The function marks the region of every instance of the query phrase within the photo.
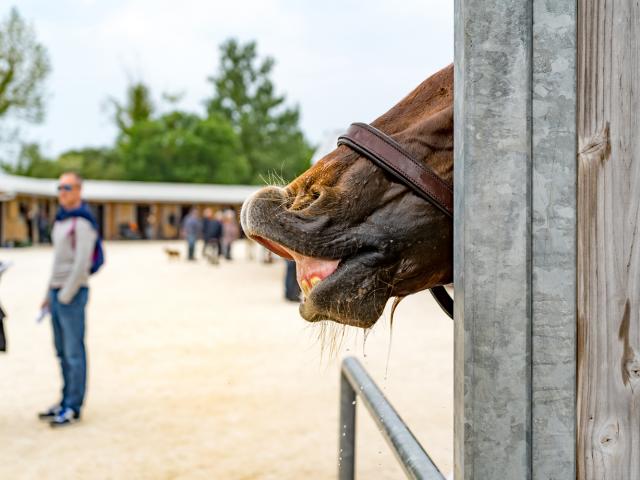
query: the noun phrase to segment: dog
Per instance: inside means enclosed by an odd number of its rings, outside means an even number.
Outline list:
[[[167,255],[168,259],[171,260],[175,259],[178,260],[180,259],[180,251],[176,249],[165,247],[164,250]]]

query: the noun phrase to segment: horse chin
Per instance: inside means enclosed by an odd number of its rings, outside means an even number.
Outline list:
[[[396,236],[389,239],[367,233],[368,225],[345,222],[344,228],[339,228],[339,235],[335,234],[338,215],[331,217],[319,213],[314,216],[302,215],[295,211],[287,210],[287,195],[285,190],[275,187],[266,187],[255,194],[244,203],[241,214],[242,227],[247,235],[281,257],[296,261],[297,279],[305,297],[300,307],[300,314],[306,321],[315,322],[326,320],[362,328],[369,328],[379,319],[389,298],[397,293],[394,289],[402,282],[396,276],[401,266],[411,263],[404,253],[406,241]],[[377,215],[386,215],[382,210]]]
[[[390,294],[389,283],[382,281],[378,271],[373,268],[369,269],[361,255],[342,261],[334,272],[305,293],[304,298],[300,306],[300,314],[306,321],[313,322],[327,320],[346,325],[362,328],[368,328],[374,325],[381,316]]]
[[[314,323],[322,321],[329,321],[344,325],[365,329],[371,328],[376,322],[380,315],[370,318],[364,318],[363,313],[353,312],[355,316],[339,316],[335,313],[330,311],[329,312],[318,309],[310,299],[306,299],[300,306],[300,314],[303,319],[311,323]]]
[[[372,251],[358,252],[342,259],[325,259],[308,256],[290,247],[263,236],[253,236],[252,238],[273,252],[285,258],[296,262],[297,279],[304,296],[300,309],[300,315],[308,322],[329,321],[362,328],[370,328],[381,315],[390,294],[389,281],[382,280],[387,269],[380,268],[381,254]]]

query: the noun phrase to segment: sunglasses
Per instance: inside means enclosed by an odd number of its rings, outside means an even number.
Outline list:
[[[58,191],[63,191],[70,192],[72,191],[74,187],[73,185],[65,184],[59,184],[57,188]]]

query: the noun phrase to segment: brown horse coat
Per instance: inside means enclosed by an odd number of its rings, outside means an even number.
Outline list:
[[[365,158],[341,145],[284,188],[268,187],[260,190],[245,202],[241,216],[243,228],[248,235],[283,257],[296,259],[298,280],[306,296],[300,308],[302,316],[309,321],[328,320],[369,328],[379,317],[390,296],[403,296],[452,281],[452,220],[435,207],[422,199]],[[427,164],[445,181],[453,182],[453,66],[450,65],[427,79],[389,111],[374,121],[372,125],[395,139],[415,158]]]

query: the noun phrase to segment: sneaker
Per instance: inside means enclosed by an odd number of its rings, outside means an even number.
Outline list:
[[[59,414],[62,409],[61,405],[57,405],[50,407],[48,410],[38,413],[38,418],[41,420],[49,421]]]
[[[57,427],[69,425],[76,422],[80,420],[80,414],[69,407],[66,407],[61,409],[59,413],[50,421],[50,427]]]

